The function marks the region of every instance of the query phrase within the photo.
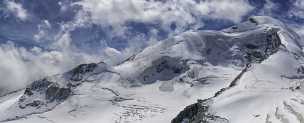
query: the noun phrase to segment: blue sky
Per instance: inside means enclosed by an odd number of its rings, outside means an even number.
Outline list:
[[[96,49],[101,48],[105,45],[116,48],[120,50],[128,46],[128,40],[141,40],[140,42],[151,40],[161,40],[188,30],[205,29],[219,30],[240,22],[253,15],[264,15],[271,16],[280,20],[293,26],[301,25],[304,21],[304,3],[300,0],[182,0],[165,0],[161,1],[157,0],[150,0],[148,1],[142,0],[69,0],[4,0],[0,2],[0,14],[2,15],[0,19],[1,29],[0,38],[3,43],[9,40],[23,46],[31,46],[35,45],[47,48],[45,45],[54,42],[54,38],[64,31],[68,30],[75,45],[85,50],[85,47],[91,47],[90,51],[94,45]],[[63,31],[62,26],[66,26],[70,23],[75,23],[75,21],[83,21],[84,26],[77,25]],[[96,43],[102,46],[96,47]],[[124,30],[119,33],[118,30]],[[87,33],[90,29],[91,33]],[[139,35],[141,39],[137,39]],[[79,33],[83,34],[80,37]]]
[[[56,74],[67,70],[81,63],[105,61],[110,64],[114,64],[139,51],[145,47],[166,38],[174,36],[190,30],[219,30],[241,22],[254,15],[261,15],[270,16],[280,20],[296,31],[299,35],[304,36],[304,0],[0,0],[0,60],[0,77],[6,84],[11,82],[25,84],[24,81],[30,81],[45,75]],[[8,77],[5,73],[11,73]]]
[[[77,15],[82,10],[86,11],[93,18],[90,23],[93,25],[94,29],[99,31],[98,33],[110,46],[113,39],[115,43],[119,40],[129,40],[122,36],[108,36],[107,32],[112,33],[111,31],[118,26],[125,26],[128,38],[137,36],[141,34],[149,36],[148,32],[156,28],[158,39],[167,38],[169,34],[176,34],[191,29],[213,29],[217,30],[227,27],[244,20],[253,15],[265,15],[274,17],[286,23],[295,24],[302,24],[304,21],[303,9],[304,3],[300,0],[225,0],[183,0],[187,2],[179,2],[182,0],[168,0],[162,4],[159,1],[145,2],[137,2],[145,0],[108,0],[112,2],[104,2],[104,0],[85,0],[81,1],[77,0],[21,0],[15,2],[11,0],[4,0],[0,2],[1,10],[1,25],[6,27],[0,31],[11,30],[14,32],[0,33],[1,38],[5,38],[18,37],[14,34],[20,30],[25,36],[15,42],[20,42],[33,44],[26,40],[32,40],[39,32],[39,28],[43,28],[44,22],[48,22],[52,27],[52,29],[44,29],[50,35],[39,37],[40,42],[47,40],[54,40],[53,37],[59,32],[62,25],[74,21]],[[73,33],[79,32],[83,27],[78,27]],[[116,48],[120,48],[122,44],[117,44]],[[76,40],[75,43],[85,42]],[[163,9],[171,9],[172,12]],[[164,16],[158,15],[164,12]],[[169,5],[175,3],[177,5]],[[162,5],[162,7],[156,7]]]

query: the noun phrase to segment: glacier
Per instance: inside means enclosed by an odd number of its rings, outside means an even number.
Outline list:
[[[176,36],[166,39],[146,48],[137,54],[116,65],[109,65],[104,62],[82,64],[69,71],[34,81],[24,89],[0,97],[0,122],[17,123],[49,122],[54,123],[92,123],[177,123],[304,123],[304,85],[302,80],[304,76],[303,55],[303,44],[299,36],[283,23],[270,17],[262,16],[253,16],[246,21],[226,29],[218,31],[208,30],[200,30],[188,31]]]

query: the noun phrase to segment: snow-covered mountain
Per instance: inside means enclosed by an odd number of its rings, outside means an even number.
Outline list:
[[[108,65],[104,62],[79,65],[75,68],[65,73],[47,77],[33,82],[26,89],[8,94],[0,98],[0,122],[17,123],[51,122],[56,123],[163,123],[262,123],[304,123],[304,96],[303,83],[304,73],[302,43],[296,33],[277,20],[269,17],[255,16],[242,23],[220,31],[189,31],[177,36],[169,38],[145,49],[139,53],[114,66]]]

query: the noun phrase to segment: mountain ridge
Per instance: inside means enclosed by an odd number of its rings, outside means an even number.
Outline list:
[[[0,121],[23,122],[41,121],[46,119],[55,122],[83,122],[87,120],[94,122],[113,122],[117,123],[136,122],[147,122],[197,123],[202,122],[212,123],[243,122],[264,122],[265,118],[269,121],[278,119],[278,111],[282,106],[289,107],[289,110],[294,110],[294,106],[287,97],[278,98],[279,102],[285,102],[275,108],[275,113],[269,113],[273,106],[262,108],[261,114],[253,114],[246,109],[244,113],[245,120],[235,117],[237,112],[227,109],[240,109],[236,106],[225,109],[225,106],[240,104],[244,106],[252,102],[242,103],[248,100],[264,102],[260,98],[274,97],[275,93],[261,94],[269,88],[278,87],[278,92],[287,95],[299,94],[298,100],[302,100],[302,82],[295,82],[296,86],[292,90],[288,87],[295,83],[279,78],[283,75],[299,75],[295,69],[302,65],[303,56],[301,44],[297,36],[293,32],[289,32],[281,22],[268,17],[256,16],[245,22],[221,31],[189,31],[151,46],[115,67],[102,62],[98,63],[83,64],[65,73],[45,78],[34,82],[26,88],[23,95],[10,97],[13,101],[0,104],[7,108],[0,110]],[[296,113],[290,113],[288,118],[297,121]],[[280,66],[281,62],[289,66]],[[282,71],[276,71],[286,69],[286,73]],[[268,106],[276,103],[267,103]],[[95,113],[103,115],[98,117]],[[275,66],[279,68],[272,70]],[[261,78],[266,80],[256,80]],[[197,99],[199,103],[194,103]]]

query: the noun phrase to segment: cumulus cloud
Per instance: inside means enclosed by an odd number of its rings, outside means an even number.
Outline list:
[[[296,2],[294,2],[294,4],[296,7],[303,8],[304,6],[304,1],[300,0],[296,0]]]
[[[206,16],[209,17],[217,19],[225,19],[230,20],[234,22],[238,22],[241,21],[243,16],[247,14],[254,9],[248,2],[249,1],[239,0],[206,0],[208,1],[199,2],[199,4],[196,4],[195,9],[197,9],[200,13],[201,14]]]
[[[290,11],[289,12],[290,16],[293,16],[304,19],[304,1],[302,0],[296,0],[293,4],[293,5]]]
[[[154,41],[163,39],[175,35],[179,34],[190,29],[197,29],[205,26],[203,19],[227,20],[236,23],[242,20],[243,17],[250,12],[253,8],[248,2],[247,0],[82,0],[74,3],[73,6],[80,6],[81,9],[76,16],[74,21],[67,26],[65,28],[71,31],[82,26],[86,26],[94,24],[98,25],[102,28],[106,29],[106,35],[109,37],[104,41],[112,43],[112,39],[116,40],[117,39],[127,42],[128,46],[132,46],[135,53],[135,49],[139,49],[146,46]],[[135,26],[131,24],[135,22]]]
[[[48,20],[44,20],[43,22],[42,20],[42,23],[38,25],[38,33],[34,34],[34,36],[33,36],[35,41],[39,42],[43,39],[42,38],[46,37],[49,30],[51,30],[52,27]]]
[[[183,26],[199,22],[202,17],[217,19],[225,19],[237,22],[241,20],[243,16],[253,9],[253,8],[247,1],[243,0],[206,0],[202,1],[196,0],[168,0],[164,1],[158,0],[84,0],[75,4],[81,5],[84,9],[86,11],[90,13],[92,19],[95,23],[115,25],[122,25],[128,21],[151,22],[157,22],[159,21],[166,26],[170,23],[175,22],[179,26]]]
[[[259,14],[264,15],[269,15],[269,16],[273,15],[273,10],[278,9],[278,4],[273,2],[270,0],[265,0],[265,4],[264,4],[262,9],[261,10]]]
[[[7,10],[13,14],[18,18],[24,21],[25,20],[28,18],[28,14],[27,12],[20,3],[15,2],[11,0],[6,0],[4,3],[6,4]]]
[[[72,40],[68,31],[58,36],[58,39],[51,43],[47,50],[39,47],[26,48],[16,46],[13,42],[9,42],[5,44],[0,45],[0,79],[1,77],[0,86],[0,95],[15,90],[22,88],[29,84],[33,81],[39,79],[43,77],[62,73],[67,71],[80,64],[87,63],[98,62],[103,61],[111,65],[119,63],[126,58],[134,53],[136,50],[132,47],[127,48],[122,51],[119,51],[113,48],[107,47],[103,49],[100,49],[100,52],[93,53],[89,54],[83,51],[72,44]]]
[[[28,75],[24,75],[27,73],[25,66],[27,66],[23,63],[20,55],[16,49],[11,49],[13,48],[9,45],[5,45],[0,48],[0,55],[1,59],[0,64],[0,70],[1,68],[0,75],[1,79],[0,94],[1,94],[12,89],[11,87],[18,88],[24,86],[24,85],[19,84],[15,84],[17,83],[28,79]]]
[[[28,49],[22,47],[18,47],[12,42],[7,43],[0,46],[0,79],[1,77],[0,86],[0,95],[7,92],[25,87],[29,83],[45,76],[57,74],[62,73],[74,67],[78,64],[86,63],[97,62],[101,60],[98,56],[82,53],[81,51],[78,51],[71,46],[70,41],[69,35],[65,35],[53,44],[53,49],[45,50],[41,48],[37,47],[33,47]]]

